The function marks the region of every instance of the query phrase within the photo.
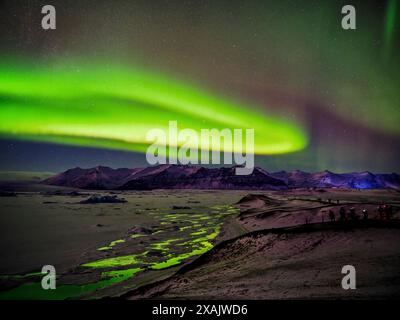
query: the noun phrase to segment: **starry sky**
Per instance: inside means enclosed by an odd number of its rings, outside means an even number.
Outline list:
[[[5,0],[0,3],[0,170],[61,171],[74,166],[89,167],[101,164],[113,167],[129,167],[146,166],[142,136],[149,128],[166,126],[169,120],[177,120],[184,128],[255,128],[256,165],[271,171],[300,169],[310,171],[330,170],[338,172],[354,171],[399,172],[400,144],[400,2],[396,0],[378,1],[146,1],[48,1],[57,9],[57,30],[45,31],[41,28],[41,1]],[[357,30],[341,29],[341,7],[350,3],[356,7]]]

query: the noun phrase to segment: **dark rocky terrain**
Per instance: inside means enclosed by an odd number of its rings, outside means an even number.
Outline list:
[[[400,297],[400,232],[400,201],[398,192],[386,190],[361,190],[327,189],[322,193],[315,190],[294,189],[286,191],[263,192],[247,195],[236,203],[242,212],[222,229],[220,241],[213,249],[179,269],[174,275],[162,281],[155,282],[138,288],[122,296],[129,299],[319,299],[383,299]],[[355,290],[343,290],[341,283],[343,277],[342,268],[346,265],[353,265],[356,270],[357,285]],[[351,207],[355,209],[359,219],[342,221],[328,221],[327,216],[328,210],[332,210],[338,218],[339,207],[344,207],[347,213]],[[390,204],[393,208],[394,215],[389,219],[381,219],[376,206],[383,203]],[[241,226],[242,231],[239,236],[222,236],[236,224]],[[362,209],[367,209],[369,213],[368,219],[361,219]]]
[[[315,299],[369,299],[396,298],[400,297],[399,269],[400,265],[399,246],[400,235],[397,224],[380,225],[379,221],[372,221],[368,225],[361,222],[344,227],[337,223],[315,224],[309,226],[264,230],[249,233],[221,243],[189,265],[183,267],[173,276],[164,281],[143,287],[124,296],[130,299],[152,298],[157,299]],[[357,272],[357,290],[343,290],[341,283],[342,275],[341,270],[344,265],[354,265]]]

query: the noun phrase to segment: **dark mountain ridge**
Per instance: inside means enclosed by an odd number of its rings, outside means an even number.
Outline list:
[[[174,189],[210,189],[277,190],[292,188],[326,188],[369,189],[400,189],[400,175],[395,173],[387,174],[374,174],[370,172],[358,172],[338,174],[326,170],[321,172],[313,173],[304,172],[299,170],[270,173],[257,166],[250,175],[235,175],[235,167],[225,168],[207,168],[199,166],[177,165],[159,165],[150,167],[130,169],[126,168],[114,169],[102,166],[98,166],[94,168],[84,169],[77,167],[58,174],[42,181],[43,184],[78,188],[83,189],[108,189],[131,190]]]

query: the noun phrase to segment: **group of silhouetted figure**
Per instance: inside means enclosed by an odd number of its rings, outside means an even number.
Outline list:
[[[362,208],[361,215],[357,214],[356,210],[353,206],[347,211],[345,207],[341,206],[339,210],[339,221],[352,221],[361,220],[359,219],[367,220],[369,216],[367,209],[363,209]],[[377,209],[378,214],[378,218],[381,220],[391,220],[393,215],[393,210],[391,205],[387,205],[385,204],[383,205],[379,205]],[[328,213],[331,222],[336,221],[336,216],[333,210],[331,208]]]

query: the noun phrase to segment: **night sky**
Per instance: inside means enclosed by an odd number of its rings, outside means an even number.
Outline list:
[[[172,1],[26,1],[4,0],[0,5],[0,170],[60,171],[72,167],[91,167],[99,164],[114,167],[146,166],[143,143],[143,133],[150,128],[167,125],[169,120],[177,120],[182,126],[197,129],[208,127],[254,128],[256,137],[256,165],[271,171],[300,169],[310,171],[330,170],[338,172],[353,171],[400,172],[400,1]],[[41,30],[41,7],[45,4],[55,5],[57,12],[57,30]],[[357,30],[341,29],[341,7],[346,4],[355,5],[357,12]]]

